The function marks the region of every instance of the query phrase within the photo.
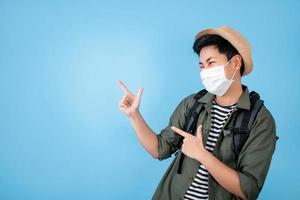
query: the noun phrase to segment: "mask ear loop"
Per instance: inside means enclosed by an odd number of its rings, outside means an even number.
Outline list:
[[[230,80],[235,81],[233,79],[237,71],[236,69],[233,75]]]
[[[236,69],[233,75],[230,80],[233,81],[234,81],[233,78],[235,75],[237,71]],[[225,64],[228,65],[228,63],[236,56],[234,56]]]

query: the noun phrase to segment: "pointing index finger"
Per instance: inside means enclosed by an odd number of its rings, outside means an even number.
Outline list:
[[[171,128],[172,130],[185,138],[187,135],[187,133],[180,129],[176,127],[172,126]]]
[[[121,80],[118,80],[118,82],[120,86],[123,91],[123,92],[127,94],[127,93],[131,94],[131,93],[125,85]]]

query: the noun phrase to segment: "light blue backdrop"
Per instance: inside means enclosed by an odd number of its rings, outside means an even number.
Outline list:
[[[141,105],[141,112],[152,129],[157,133],[167,125],[169,117],[181,99],[190,94],[202,89],[197,63],[197,57],[192,50],[193,39],[196,32],[206,27],[227,24],[242,32],[249,40],[253,47],[254,72],[243,80],[250,88],[259,92],[276,119],[278,134],[280,138],[268,177],[259,199],[299,199],[300,178],[299,171],[299,132],[300,128],[299,117],[299,62],[300,32],[299,1],[199,1],[195,0],[139,1],[135,0],[125,1],[34,1],[0,0],[0,195],[0,200],[93,199],[150,199],[158,183],[172,159],[161,161],[155,160],[142,148],[127,118],[118,110],[118,102],[123,94],[117,83],[117,79],[122,79],[135,94],[139,87],[144,87]]]

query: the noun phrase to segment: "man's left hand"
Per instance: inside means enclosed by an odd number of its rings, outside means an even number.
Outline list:
[[[203,159],[208,152],[204,147],[203,145],[202,138],[202,126],[200,125],[197,129],[196,137],[176,127],[172,126],[171,129],[175,132],[184,137],[182,147],[182,152],[189,157],[199,161],[200,163],[202,158]]]

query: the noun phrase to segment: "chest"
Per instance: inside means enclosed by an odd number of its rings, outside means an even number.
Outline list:
[[[219,128],[219,132],[217,137],[215,137],[215,145],[212,154],[221,161],[227,165],[231,167],[236,169],[236,157],[234,147],[233,131],[234,125],[237,115],[236,109],[233,109],[233,110],[229,116],[225,119],[224,120],[224,124]],[[203,145],[206,145],[211,133],[211,130],[214,130],[216,122],[215,118],[213,113],[209,110],[204,109],[204,111],[199,114],[197,121],[197,127],[202,124],[202,133]]]

